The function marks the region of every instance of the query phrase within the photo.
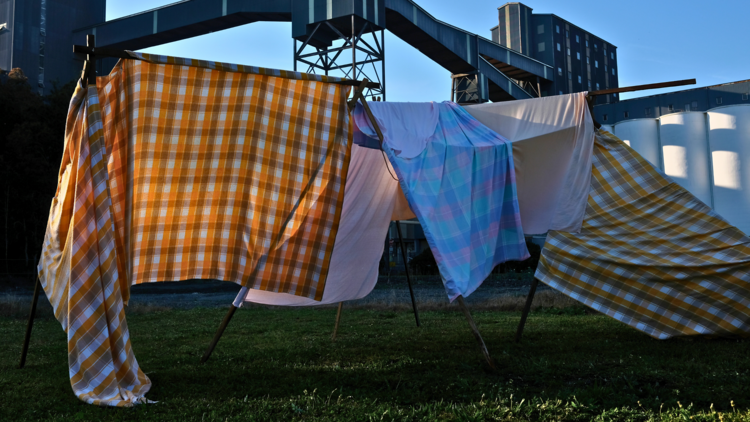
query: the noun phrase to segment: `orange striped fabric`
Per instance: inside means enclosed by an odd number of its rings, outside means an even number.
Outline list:
[[[553,231],[548,234],[536,275],[539,280],[592,308],[659,339],[691,335],[750,335],[750,239],[683,188],[663,174],[615,136],[605,131],[596,134],[591,190],[581,232],[576,234]]]
[[[97,85],[84,89],[80,84],[71,102],[66,129],[66,146],[38,269],[42,285],[68,337],[70,377],[74,392],[86,403],[125,407],[142,402],[151,384],[136,362],[130,344],[124,309],[131,284],[191,279],[220,279],[263,290],[288,293],[321,300],[338,226],[351,147],[351,131],[346,103],[349,87],[330,83],[336,78],[158,56],[139,55],[140,60],[121,60],[109,76],[97,78]]]

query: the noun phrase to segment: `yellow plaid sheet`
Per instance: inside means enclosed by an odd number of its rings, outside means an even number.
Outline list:
[[[581,234],[549,232],[535,277],[541,281],[592,308],[659,339],[691,335],[746,335],[750,333],[750,238],[728,223],[703,203],[651,165],[627,145],[605,130],[597,134],[594,152],[592,186]]]
[[[227,64],[142,54],[138,60],[122,60],[111,73],[86,90],[79,85],[70,105],[66,129],[65,149],[38,270],[43,287],[68,337],[70,378],[75,394],[86,403],[126,407],[143,401],[151,383],[138,366],[130,344],[124,309],[131,284],[191,279],[218,279],[236,282],[248,287],[321,299],[341,210],[351,142],[347,105],[348,87],[331,83],[335,78]]]

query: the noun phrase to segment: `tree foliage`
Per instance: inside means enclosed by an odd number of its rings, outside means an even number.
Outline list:
[[[50,205],[55,192],[64,140],[64,134],[68,105],[75,86],[74,81],[63,85],[54,84],[51,94],[43,97],[34,92],[19,69],[14,69],[8,74],[0,75],[0,274],[11,274],[18,275],[32,272],[40,253]]]

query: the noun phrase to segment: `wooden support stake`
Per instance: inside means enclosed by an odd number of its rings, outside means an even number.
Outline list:
[[[520,343],[520,341],[526,320],[530,310],[539,280],[535,277],[532,282],[522,314],[517,330],[516,337],[515,339],[516,343]]]
[[[464,302],[463,298],[460,294],[457,299],[458,303],[462,310],[468,322],[474,336],[478,343],[487,362],[492,369],[495,370],[497,369],[495,364],[487,349],[482,337],[478,330],[472,317],[469,311]]]
[[[35,284],[32,302],[30,312],[23,344],[21,358],[19,364],[19,369],[23,368],[25,365],[32,330],[35,316],[41,283],[37,275],[35,278]]]
[[[343,302],[339,302],[336,316],[334,330],[332,336],[332,341],[336,341],[337,332],[339,327],[342,310],[343,304]]]
[[[398,233],[400,246],[402,257],[404,263],[407,281],[408,285],[414,313],[417,327],[420,327],[420,322],[416,303],[410,278],[406,256],[400,225],[400,221],[396,221],[397,233]]]
[[[223,334],[226,328],[237,308],[232,304],[230,307],[214,337],[208,348],[202,357],[200,362],[205,363],[210,357],[213,351]]]

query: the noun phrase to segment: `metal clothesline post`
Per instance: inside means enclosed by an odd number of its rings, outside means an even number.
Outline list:
[[[515,339],[516,343],[520,343],[521,338],[527,317],[530,311],[533,300],[537,286],[538,286],[539,280],[535,277],[532,282],[522,314],[521,319],[518,326],[516,335]]]
[[[37,304],[39,296],[41,284],[39,277],[35,274],[35,284],[33,296],[28,320],[24,339],[23,343],[21,356],[19,364],[19,369],[21,369],[25,366],[30,340],[32,330],[36,312]]]
[[[416,322],[417,327],[420,327],[420,323],[418,311],[413,290],[412,285],[410,278],[403,239],[400,226],[400,221],[396,221],[396,225],[402,257],[404,264],[407,282],[409,289],[412,304]]]

